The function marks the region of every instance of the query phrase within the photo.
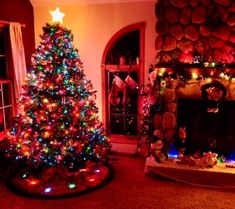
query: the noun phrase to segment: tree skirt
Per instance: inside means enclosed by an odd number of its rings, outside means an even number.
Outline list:
[[[97,163],[92,163],[92,166],[89,165],[88,167],[80,169],[76,171],[69,171],[64,168],[55,167],[51,168],[31,169],[25,167],[16,169],[9,174],[8,184],[11,189],[21,195],[24,195],[32,197],[45,198],[63,198],[77,195],[89,192],[102,186],[111,180],[112,174],[112,170],[110,166]]]

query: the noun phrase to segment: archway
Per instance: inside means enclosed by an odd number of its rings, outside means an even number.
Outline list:
[[[138,88],[143,84],[144,76],[144,43],[145,21],[127,26],[116,33],[106,45],[102,58],[102,85],[103,119],[106,132],[111,141],[126,143],[137,143],[139,136],[140,119],[138,114],[139,104]]]

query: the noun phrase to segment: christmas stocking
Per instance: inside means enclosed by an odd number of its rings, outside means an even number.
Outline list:
[[[138,84],[135,80],[134,80],[128,75],[125,80],[126,86],[126,87],[123,92],[123,103],[128,104],[129,104],[131,99],[130,95],[132,92],[137,90]]]
[[[135,80],[131,78],[132,77],[128,75],[125,80],[126,83],[128,87],[134,90],[136,90],[138,86],[138,84]]]
[[[114,84],[116,83],[112,83],[111,89],[109,95],[109,100],[110,104],[112,104],[114,106],[118,105],[120,102],[120,98],[118,94],[119,94],[119,90],[117,86]]]
[[[130,98],[127,87],[126,85],[123,91],[123,98],[122,103],[125,104],[129,104],[130,102]]]
[[[150,82],[151,86],[154,86],[156,81],[157,74],[156,71],[152,71],[149,75],[149,78],[148,78]]]
[[[124,90],[126,85],[124,81],[118,76],[115,76],[115,77],[112,82],[112,85],[111,90],[109,94],[109,100],[112,105],[114,105],[114,106],[119,104],[121,99],[119,94]]]
[[[114,80],[113,78],[113,83],[121,90],[123,90],[126,86],[125,82],[118,76],[115,76]]]

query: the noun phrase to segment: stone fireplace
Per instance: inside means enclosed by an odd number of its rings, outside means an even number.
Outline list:
[[[211,112],[207,110],[210,108],[210,102],[202,97],[202,86],[207,84],[207,80],[193,80],[193,79],[183,86],[179,86],[174,89],[170,88],[166,88],[162,97],[161,106],[162,106],[161,110],[153,113],[153,123],[154,131],[160,130],[164,140],[164,143],[168,146],[175,143],[178,131],[181,127],[185,127],[187,132],[187,147],[186,154],[193,154],[198,151],[201,153],[211,151],[215,152],[228,158],[234,158],[235,146],[235,130],[234,126],[235,112],[235,102],[234,98],[235,94],[235,82],[220,80],[227,90],[227,93],[225,99],[220,101],[219,103],[217,112]]]
[[[160,99],[157,100],[152,109],[154,131],[160,130],[165,145],[170,149],[170,146],[175,143],[179,128],[186,127],[187,132],[188,144],[187,153],[192,154],[198,151],[203,152],[210,151],[219,152],[219,154],[234,158],[235,144],[235,132],[232,124],[235,117],[235,50],[235,2],[231,0],[159,0],[156,4],[155,11],[157,20],[156,25],[156,31],[157,35],[155,44],[156,50],[156,65],[150,70],[149,79],[149,83],[153,89],[158,85],[157,89]],[[214,92],[214,83],[219,84],[219,93]],[[154,110],[156,103],[162,107]],[[205,96],[205,86],[206,88],[207,96]],[[218,95],[222,92],[223,95]]]

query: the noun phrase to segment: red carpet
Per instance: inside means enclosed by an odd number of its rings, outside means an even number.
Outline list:
[[[193,186],[168,180],[157,176],[144,175],[144,160],[136,157],[120,156],[111,156],[110,164],[115,168],[115,173],[112,181],[103,187],[97,190],[87,194],[67,199],[51,200],[32,199],[16,195],[7,188],[4,181],[5,166],[1,163],[0,194],[0,208],[3,209],[159,209],[235,209],[235,191],[231,190],[209,188]]]

